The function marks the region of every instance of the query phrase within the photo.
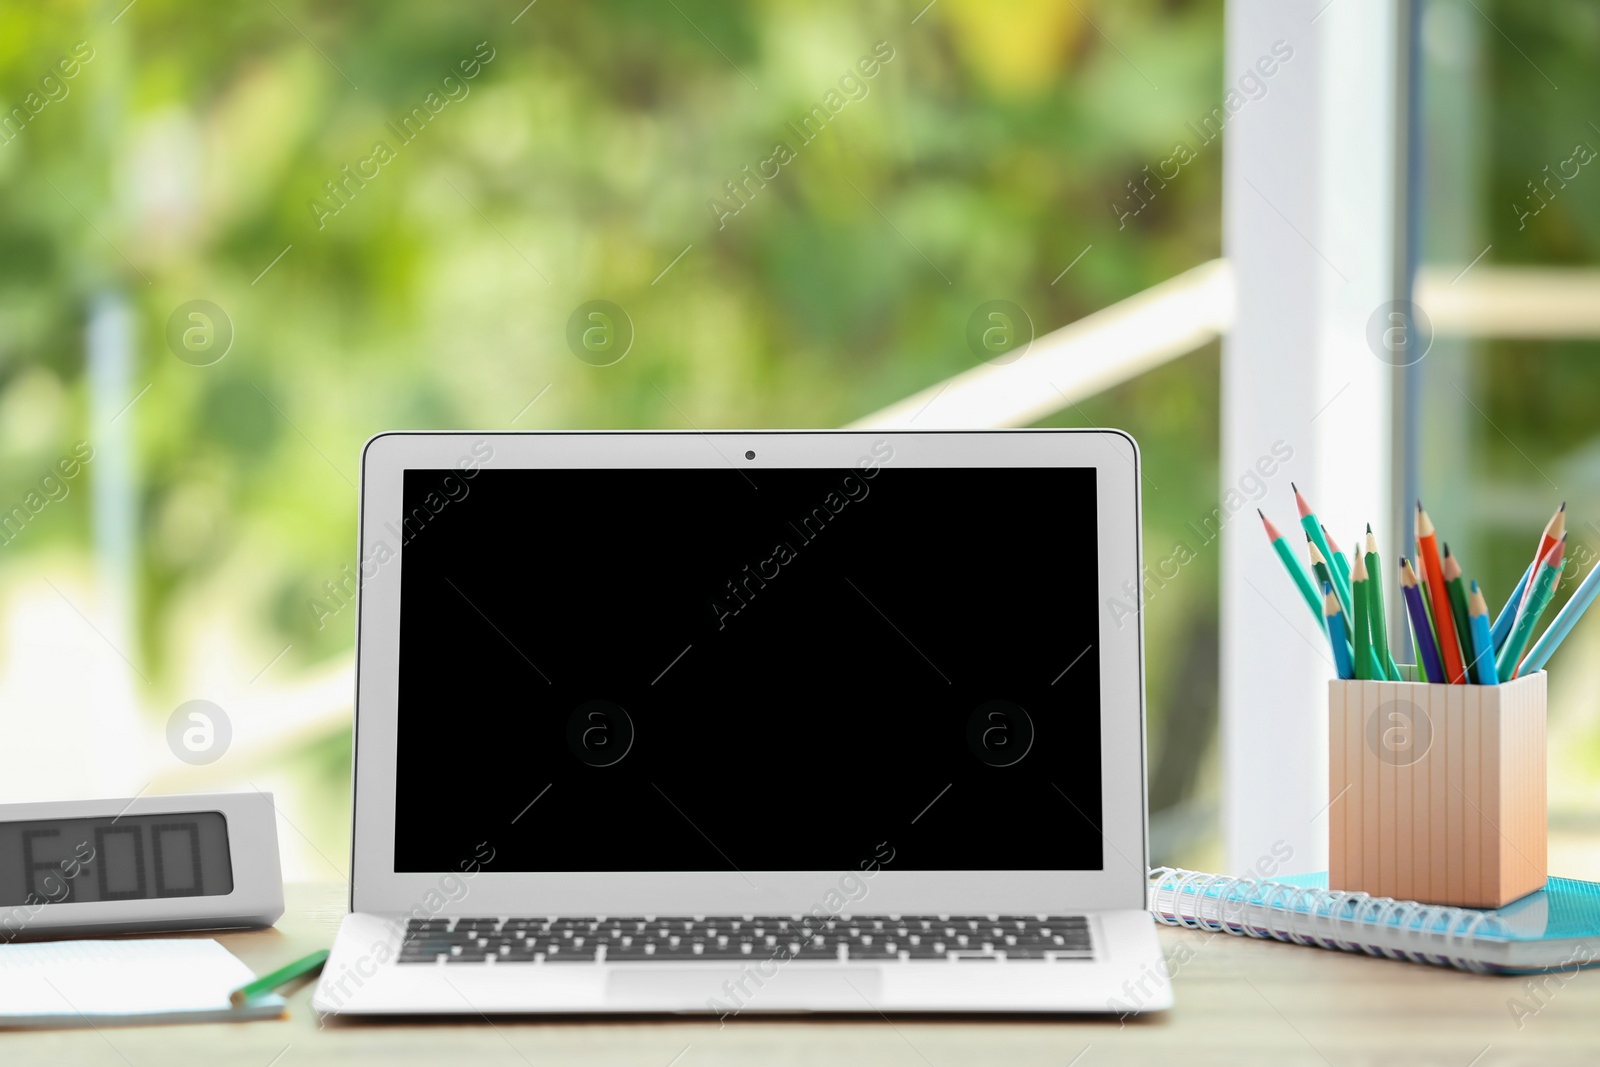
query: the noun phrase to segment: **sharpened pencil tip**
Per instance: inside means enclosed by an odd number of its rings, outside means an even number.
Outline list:
[[[1258,515],[1260,515],[1264,530],[1270,541],[1276,543],[1283,535],[1268,517],[1258,507]]]
[[[1370,535],[1372,532],[1372,528],[1369,522],[1366,525],[1366,533]]]

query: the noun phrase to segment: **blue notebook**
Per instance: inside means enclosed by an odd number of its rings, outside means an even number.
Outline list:
[[[1271,879],[1237,878],[1162,867],[1149,872],[1149,909],[1158,921],[1172,925],[1365,953],[1480,972],[1511,974],[1574,970],[1600,962],[1600,883],[1560,878],[1549,878],[1546,887],[1497,910],[1476,910],[1373,897],[1366,893],[1328,890],[1326,872]]]

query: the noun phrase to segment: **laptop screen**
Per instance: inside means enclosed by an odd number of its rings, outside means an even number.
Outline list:
[[[402,548],[395,869],[400,872],[454,871],[492,840],[494,872],[829,871],[883,864],[897,870],[1100,870],[1102,865],[1095,469],[1091,468],[897,468],[868,457],[855,469],[477,470],[406,470],[403,523],[386,531]]]

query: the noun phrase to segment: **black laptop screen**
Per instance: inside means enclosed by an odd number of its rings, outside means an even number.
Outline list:
[[[880,454],[855,469],[492,470],[404,472],[405,523],[388,525],[382,536],[402,547],[395,870],[402,872],[454,871],[475,856],[503,872],[852,871],[877,862],[897,870],[1098,870],[1102,865],[1095,472],[1092,468],[898,469]]]

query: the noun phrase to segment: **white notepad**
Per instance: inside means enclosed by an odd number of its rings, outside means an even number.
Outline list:
[[[0,1028],[93,1026],[188,1022],[214,1022],[282,1016],[286,1002],[277,995],[263,996],[236,1010],[229,1003],[229,992],[255,979],[253,971],[213,939],[155,939],[147,940],[88,940],[0,944]]]

